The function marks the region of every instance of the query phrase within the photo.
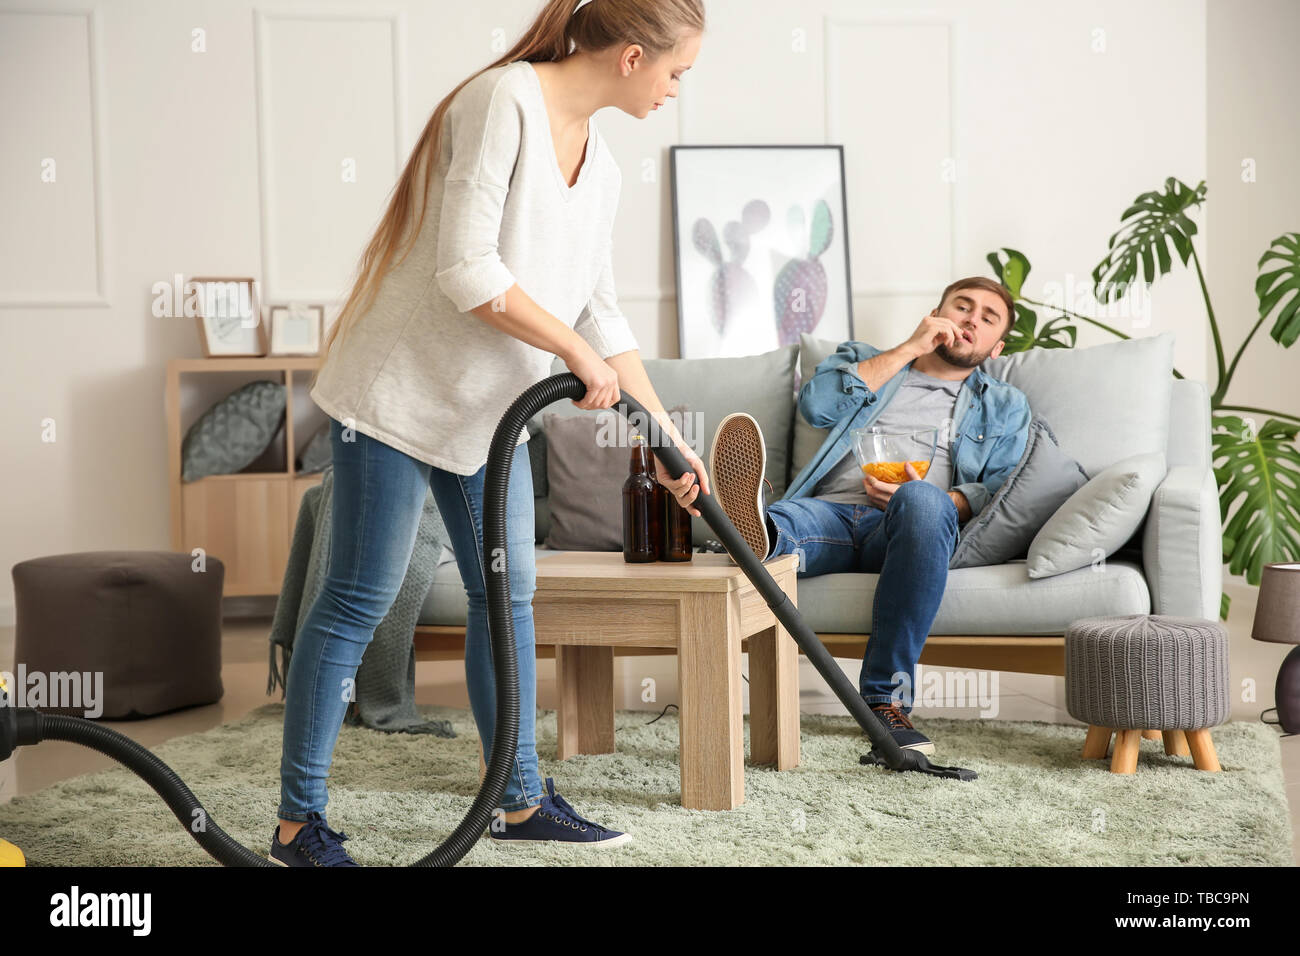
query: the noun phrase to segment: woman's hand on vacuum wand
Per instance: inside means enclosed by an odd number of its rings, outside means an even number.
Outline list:
[[[691,506],[702,489],[708,494],[708,478],[703,463],[693,450],[678,436],[674,436],[679,450],[688,465],[688,470],[678,479],[673,479],[657,456],[654,457],[657,477],[660,483],[673,494],[679,505],[684,508],[693,516],[700,517],[702,512]],[[694,480],[699,475],[699,483]]]

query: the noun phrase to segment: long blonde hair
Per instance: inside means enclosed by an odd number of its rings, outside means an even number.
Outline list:
[[[536,19],[512,49],[459,84],[436,107],[421,134],[393,190],[385,212],[362,255],[349,294],[321,349],[322,369],[335,342],[342,340],[373,302],[381,280],[390,268],[404,236],[407,241],[392,269],[401,264],[413,246],[423,224],[430,179],[440,152],[443,118],[457,92],[482,72],[517,61],[556,62],[577,51],[597,52],[616,44],[639,44],[652,59],[675,48],[682,36],[705,31],[703,0],[593,0],[574,12],[577,0],[549,0]],[[411,229],[412,209],[419,207],[419,217]],[[320,369],[310,383],[314,387]]]

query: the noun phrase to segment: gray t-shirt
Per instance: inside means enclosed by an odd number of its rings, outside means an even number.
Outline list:
[[[872,424],[892,433],[939,426],[934,459],[924,479],[946,491],[951,488],[952,468],[949,444],[952,418],[957,396],[964,381],[939,379],[909,367],[908,374],[893,397]],[[846,454],[814,487],[813,496],[829,501],[867,505],[871,504],[863,482],[863,474],[851,448]]]
[[[422,226],[406,259],[384,276],[376,298],[343,341],[336,341],[309,395],[326,414],[423,462],[462,475],[472,475],[485,462],[496,424],[519,394],[549,375],[554,356],[466,312],[498,297],[515,283],[545,310],[576,331],[604,358],[639,347],[617,301],[611,264],[612,232],[622,174],[591,116],[585,157],[575,184],[569,187],[558,163],[539,77],[530,62],[516,61],[477,75],[456,94],[447,112]],[[516,443],[528,439],[522,427]]]

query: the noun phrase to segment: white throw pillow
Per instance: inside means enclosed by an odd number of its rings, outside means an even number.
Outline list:
[[[1090,565],[1094,559],[1094,549],[1100,549],[1106,557],[1121,548],[1135,533],[1147,513],[1154,492],[1167,473],[1165,453],[1161,451],[1132,455],[1102,470],[1076,491],[1047,521],[1032,540],[1027,553],[1027,573],[1031,579],[1057,575]]]

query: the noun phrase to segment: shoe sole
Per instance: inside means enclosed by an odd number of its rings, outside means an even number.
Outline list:
[[[272,856],[268,855],[267,858],[268,860],[277,865],[288,868],[288,864],[281,861]]]
[[[631,834],[624,833],[619,836],[607,840],[593,841],[526,840],[522,839],[505,839],[488,836],[489,841],[495,845],[504,846],[513,844],[567,846],[599,848],[610,848],[625,845],[632,842]]]
[[[719,505],[760,561],[765,560],[771,545],[764,518],[763,490],[766,450],[761,430],[753,417],[745,413],[734,413],[724,418],[715,433],[710,450],[710,476]]]

